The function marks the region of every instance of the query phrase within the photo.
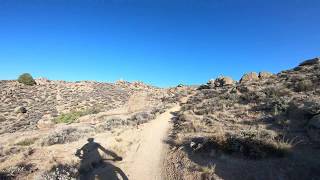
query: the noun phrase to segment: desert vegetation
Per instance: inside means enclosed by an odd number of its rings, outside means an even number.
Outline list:
[[[172,165],[178,179],[211,179],[266,179],[280,178],[287,179],[312,179],[320,174],[314,171],[316,167],[320,167],[318,156],[310,153],[318,152],[319,140],[319,128],[317,127],[320,104],[318,91],[319,83],[319,73],[320,63],[317,58],[302,63],[292,70],[283,71],[275,75],[268,73],[246,73],[238,83],[227,77],[220,77],[215,80],[210,80],[206,85],[201,85],[177,113],[177,117],[174,122],[174,130],[168,141],[172,149],[168,164],[182,163],[179,169]],[[202,169],[215,166],[215,175]]]
[[[13,80],[7,81],[0,81],[1,94],[0,119],[1,126],[0,129],[0,178],[27,179],[68,179],[79,178],[79,158],[74,156],[75,151],[84,144],[89,137],[93,137],[102,138],[101,142],[108,142],[108,147],[114,150],[121,155],[126,155],[124,150],[131,146],[135,145],[135,141],[130,138],[121,137],[124,132],[130,131],[134,131],[144,124],[154,119],[159,115],[166,111],[176,94],[168,92],[168,90],[146,85],[140,82],[135,82],[131,83],[124,81],[119,81],[115,83],[103,83],[87,81],[77,82],[53,81],[43,78],[33,80],[32,77],[28,75],[24,75],[17,81]],[[110,142],[114,144],[121,144],[110,146]],[[32,79],[35,83],[30,83]]]
[[[66,113],[61,114],[53,120],[56,123],[71,123],[76,122],[77,119],[83,116],[91,114],[96,114],[100,112],[101,111],[95,108],[91,108],[89,109],[77,111],[73,111]]]
[[[18,82],[24,84],[24,85],[28,85],[31,86],[36,85],[36,83],[32,76],[28,73],[25,73],[21,75],[18,77]]]

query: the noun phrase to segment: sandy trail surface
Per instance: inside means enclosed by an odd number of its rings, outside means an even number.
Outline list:
[[[134,135],[137,143],[131,147],[129,152],[122,163],[121,161],[118,165],[126,174],[130,180],[159,180],[163,179],[164,175],[162,173],[163,166],[163,162],[167,148],[167,145],[164,141],[167,137],[170,126],[170,120],[175,116],[171,113],[179,110],[180,106],[176,105],[157,117],[155,120],[153,120],[139,128],[138,135],[136,134]]]

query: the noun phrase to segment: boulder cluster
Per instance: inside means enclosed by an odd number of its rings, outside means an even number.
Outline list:
[[[219,78],[209,80],[207,84],[205,85],[200,86],[200,89],[206,89],[218,87],[222,87],[229,86],[229,87],[233,86],[237,84],[237,81],[233,80],[231,77],[225,76],[224,76],[217,77]],[[269,72],[261,72],[258,74],[255,72],[251,72],[243,75],[239,83],[242,84],[259,81],[260,80],[266,80],[276,76],[275,75]]]
[[[254,82],[255,81],[264,80],[269,78],[275,75],[271,74],[273,73],[267,72],[259,72],[259,74],[258,74],[255,72],[252,72],[244,74],[240,80],[240,83]]]

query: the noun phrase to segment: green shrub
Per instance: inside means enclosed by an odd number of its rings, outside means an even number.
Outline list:
[[[100,112],[101,111],[95,108],[91,108],[89,109],[88,109],[80,111],[72,111],[68,113],[65,113],[60,115],[56,118],[54,120],[55,123],[72,123],[76,122],[76,120],[83,116],[91,114],[96,114]]]
[[[56,118],[54,120],[55,123],[72,123],[76,121],[76,120],[82,116],[82,113],[77,111],[72,111],[74,112],[65,113],[60,115]]]
[[[36,85],[36,83],[32,76],[28,73],[23,73],[25,74],[20,75],[18,79],[18,82],[23,84],[33,86],[31,85]]]

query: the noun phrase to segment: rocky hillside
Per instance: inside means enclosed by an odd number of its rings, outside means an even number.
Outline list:
[[[95,139],[105,147],[124,158],[125,161],[112,163],[118,165],[128,163],[127,159],[136,154],[145,137],[153,137],[153,131],[159,129],[148,125],[159,116],[161,121],[172,122],[173,127],[166,142],[170,148],[166,152],[164,171],[167,176],[163,179],[184,180],[199,179],[203,180],[222,179],[232,180],[243,179],[266,180],[319,179],[320,173],[320,59],[316,58],[303,62],[295,68],[275,74],[264,72],[257,73],[253,72],[245,74],[238,82],[229,77],[222,76],[198,87],[180,85],[173,88],[163,89],[136,82],[131,83],[122,81],[113,84],[88,81],[75,82],[55,81],[38,78],[33,86],[24,85],[16,81],[0,81],[0,178],[23,179],[78,179],[81,175],[81,159],[75,156],[75,152],[86,143],[88,138]],[[143,128],[153,127],[145,131],[148,136],[140,134]],[[143,162],[145,150],[140,156]]]
[[[1,134],[9,132],[21,131],[33,129],[37,129],[37,122],[41,120],[51,120],[60,115],[66,113],[73,111],[83,111],[95,113],[102,111],[106,111],[118,108],[124,105],[129,99],[132,94],[139,93],[147,93],[149,97],[150,101],[155,100],[159,100],[163,95],[164,90],[143,84],[144,83],[137,82],[131,83],[123,81],[119,81],[114,84],[85,81],[77,82],[53,81],[41,78],[36,80],[37,85],[33,86],[28,86],[15,81],[0,81],[0,133]]]
[[[154,87],[138,82],[131,83],[123,81],[119,81],[113,84],[86,81],[78,82],[52,81],[44,79],[36,79],[36,85],[31,86],[22,84],[16,81],[0,81],[1,96],[0,107],[0,179],[73,179],[79,179],[80,173],[81,160],[73,154],[85,144],[88,138],[96,138],[99,143],[123,157],[130,153],[126,150],[132,148],[139,143],[139,139],[135,139],[141,126],[154,119],[165,111],[176,98],[181,96],[181,91],[185,93],[189,91],[182,87],[168,90]]]
[[[178,117],[175,121],[174,129],[168,142],[171,146],[171,153],[169,153],[167,174],[176,175],[168,179],[280,179],[319,179],[320,175],[320,99],[320,58],[315,58],[304,62],[295,68],[275,74],[263,72],[245,74],[239,83],[227,77],[222,77],[210,81],[206,84],[199,87],[182,107],[181,111],[177,112]]]

